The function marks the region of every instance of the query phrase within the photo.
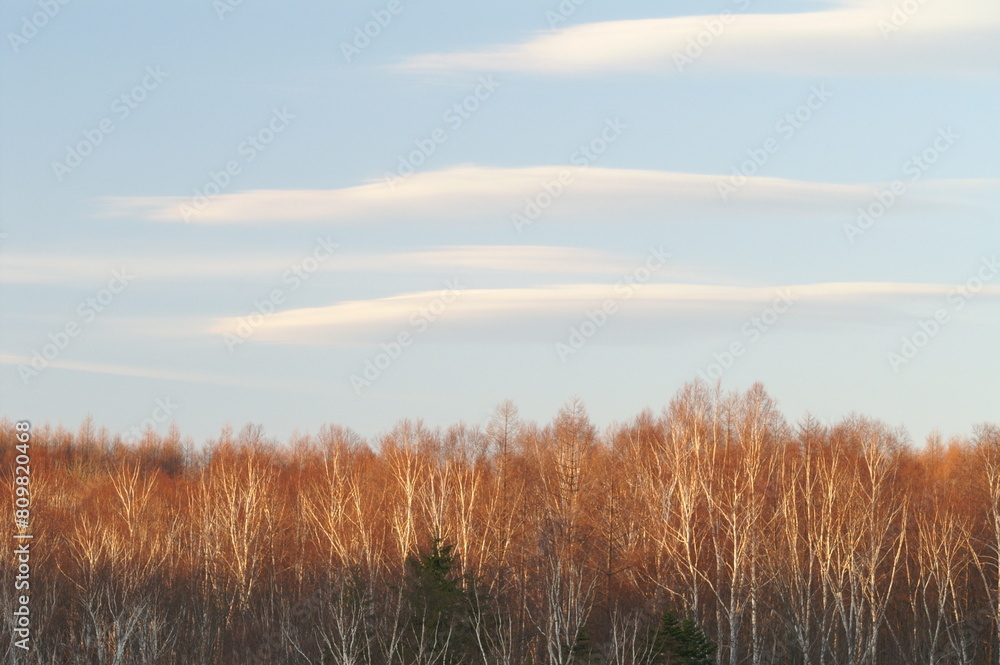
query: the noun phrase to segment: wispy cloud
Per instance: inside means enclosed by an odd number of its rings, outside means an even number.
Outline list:
[[[632,220],[664,222],[711,219],[830,219],[832,215],[841,215],[870,198],[873,185],[821,183],[768,177],[753,177],[725,204],[720,198],[718,186],[730,176],[647,170],[550,166],[503,168],[468,165],[412,175],[393,189],[380,181],[346,188],[327,190],[254,190],[220,196],[193,221],[208,224],[317,222],[341,224],[426,221],[511,223],[511,215],[524,209],[526,199],[535,199],[545,186],[569,171],[573,178],[563,194],[544,213],[546,219],[623,222]],[[104,214],[116,216],[132,216],[151,221],[183,222],[179,207],[184,197],[111,197],[104,199]],[[906,198],[915,203],[921,202],[921,188],[931,183],[919,183]],[[950,181],[938,184],[935,193],[939,198],[943,190],[962,186]],[[1000,197],[991,197],[994,207]]]
[[[555,273],[584,273],[589,274],[610,273],[626,269],[630,265],[627,259],[604,251],[570,247],[519,245],[462,245],[458,246],[444,246],[426,250],[394,254],[383,257],[379,264],[396,270],[411,269],[461,269],[465,271],[489,271],[524,272],[536,274]],[[353,257],[351,270],[363,270],[371,265],[371,257]]]
[[[867,0],[832,9],[783,14],[743,14],[738,11],[720,35],[711,38],[710,46],[698,60],[698,68],[818,75],[938,73],[996,75],[1000,44],[994,36],[1000,22],[1000,6],[992,0],[953,0],[918,4],[919,9],[894,31],[886,32],[883,22],[891,26],[894,8],[901,3]],[[706,22],[719,19],[717,15],[707,15],[600,22],[573,26],[542,33],[522,43],[496,46],[479,51],[419,55],[404,62],[402,67],[412,70],[459,70],[586,74],[626,70],[677,72],[673,55],[684,52],[690,40],[706,30]]]
[[[86,255],[21,253],[0,255],[0,280],[10,283],[69,283],[83,279],[105,279],[112,270],[128,266],[130,273],[140,274],[143,280],[168,278],[197,279],[237,276],[282,268],[283,259],[273,256],[264,256],[233,258],[179,254],[165,257],[161,251],[158,255],[112,256],[100,256],[89,250]]]
[[[319,271],[362,273],[367,272],[438,272],[456,269],[465,272],[519,272],[537,274],[608,274],[625,269],[630,265],[630,259],[604,251],[572,247],[529,245],[453,245],[432,247],[408,252],[344,253],[320,266]],[[99,256],[89,252],[85,255],[56,255],[32,253],[0,254],[0,282],[26,284],[67,284],[90,279],[106,279],[108,274],[123,265],[140,266],[142,281],[165,280],[197,280],[272,276],[281,273],[297,258],[291,254],[258,254],[236,258],[163,252],[155,256],[144,254],[126,257]]]
[[[672,283],[649,283],[635,289],[620,283],[616,285],[588,283],[553,285],[528,288],[467,289],[448,309],[442,318],[448,326],[477,326],[488,323],[509,329],[540,320],[556,321],[575,316],[609,299],[625,303],[630,316],[668,319],[676,325],[680,316],[686,319],[717,315],[753,303],[771,301],[778,291],[788,291],[808,306],[836,309],[839,316],[844,308],[859,308],[869,311],[873,306],[891,309],[894,305],[942,299],[953,289],[953,285],[882,282],[844,282],[760,287],[707,285]],[[293,309],[270,315],[255,330],[255,339],[262,341],[331,345],[365,343],[408,323],[411,317],[440,295],[438,291],[424,291],[366,300],[345,301],[327,306]],[[223,317],[213,321],[203,332],[210,334],[232,333],[241,322],[241,317]],[[986,286],[981,294],[987,297],[1000,296],[1000,286]],[[660,335],[659,328],[647,326],[645,330],[652,335]]]
[[[271,381],[254,381],[239,377],[231,377],[172,369],[152,368],[56,359],[47,361],[52,368],[89,373],[153,379],[235,387],[239,386],[246,387],[267,388],[274,387]],[[11,354],[0,354],[0,364],[32,366],[33,357]]]

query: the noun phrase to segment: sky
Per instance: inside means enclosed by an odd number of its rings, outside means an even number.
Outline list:
[[[483,423],[497,403],[511,398],[525,418],[547,422],[572,395],[580,397],[598,426],[626,420],[645,409],[660,410],[686,382],[699,379],[736,391],[762,381],[793,424],[809,413],[828,423],[859,412],[905,428],[917,446],[932,432],[966,436],[977,423],[1000,420],[1000,159],[1000,5],[993,0],[805,0],[468,2],[387,0],[348,3],[179,0],[170,3],[9,1],[0,8],[0,348],[0,414],[75,428],[84,418],[126,435],[147,425],[162,433],[173,423],[199,442],[252,421],[280,439],[334,422],[371,437],[407,417],[430,424]]]

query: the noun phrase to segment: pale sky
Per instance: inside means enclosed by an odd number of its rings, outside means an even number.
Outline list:
[[[0,50],[0,399],[4,416],[76,427],[85,416],[122,433],[149,419],[161,433],[173,422],[198,441],[252,421],[280,439],[333,422],[373,436],[402,418],[422,418],[430,425],[483,422],[497,402],[512,398],[525,417],[546,422],[569,397],[580,396],[599,426],[663,407],[684,383],[701,377],[740,391],[761,380],[792,422],[809,412],[828,422],[857,411],[906,428],[919,445],[932,430],[967,435],[975,423],[1000,420],[1000,159],[1000,5],[995,0],[650,2],[444,2],[266,3],[249,0],[45,4],[17,0],[0,7],[5,43]]]

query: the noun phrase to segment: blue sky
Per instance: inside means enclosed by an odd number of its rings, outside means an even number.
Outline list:
[[[123,433],[151,418],[161,432],[172,422],[199,440],[252,420],[280,438],[334,421],[371,436],[407,416],[436,424],[483,421],[497,402],[510,397],[528,418],[547,421],[567,398],[578,394],[601,426],[665,404],[684,383],[700,376],[737,390],[761,380],[793,421],[808,411],[827,421],[860,411],[907,428],[918,444],[936,427],[948,436],[999,418],[1000,246],[1000,129],[1000,7],[993,0],[794,2],[511,2],[489,8],[456,2],[261,3],[199,0],[152,6],[125,2],[4,3],[0,120],[0,398],[5,416],[75,426],[90,412],[98,424]]]

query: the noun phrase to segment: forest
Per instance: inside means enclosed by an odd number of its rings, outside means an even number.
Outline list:
[[[369,441],[335,424],[282,442],[268,437],[260,424],[224,430],[217,439],[196,443],[173,427],[165,435],[149,430],[135,443],[86,422],[75,432],[37,423],[31,440],[31,647],[15,646],[16,586],[16,524],[5,517],[0,535],[9,548],[0,573],[0,662],[54,665],[257,664],[490,665],[765,665],[1000,664],[1000,427],[984,423],[965,435],[912,443],[905,431],[859,414],[826,425],[809,416],[790,424],[760,383],[743,393],[726,393],[697,381],[682,388],[659,414],[649,410],[598,431],[580,400],[572,399],[545,426],[522,420],[513,402],[501,403],[484,424],[431,428],[418,421],[401,421]],[[13,421],[0,421],[0,511],[14,514],[16,435]]]

